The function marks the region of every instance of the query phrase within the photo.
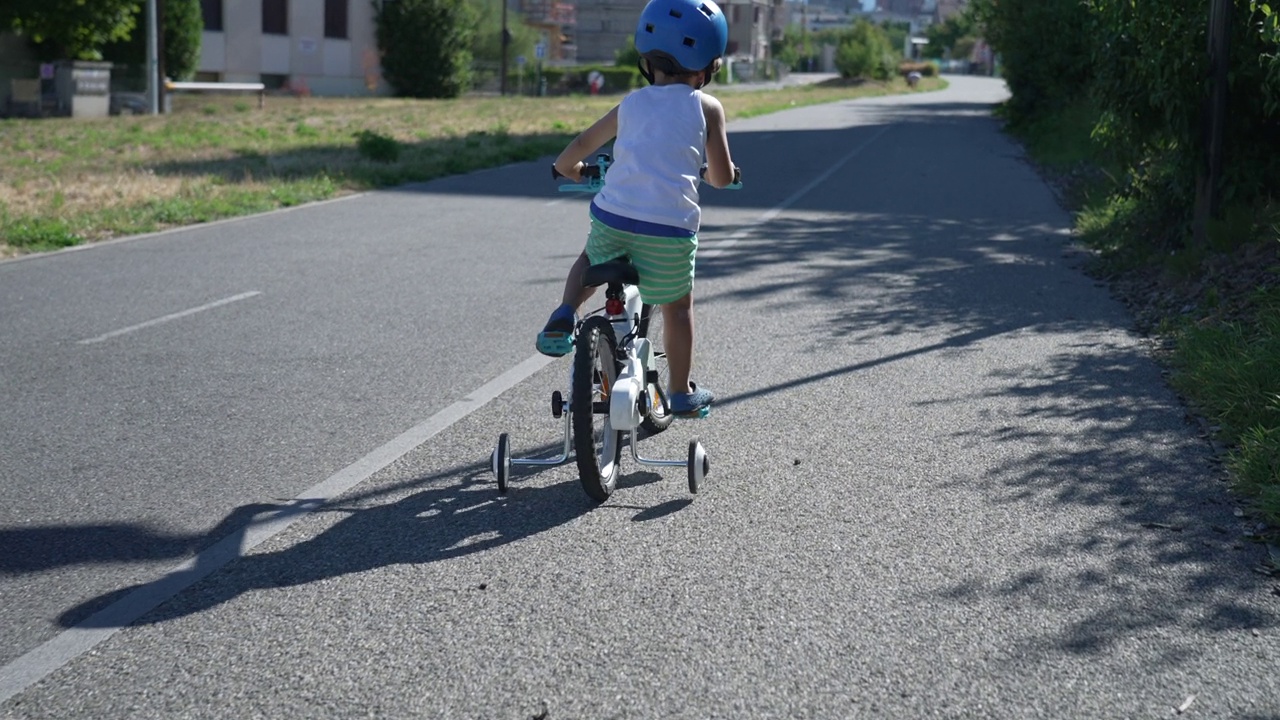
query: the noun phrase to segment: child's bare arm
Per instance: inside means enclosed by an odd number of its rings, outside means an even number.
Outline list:
[[[575,138],[558,157],[554,164],[557,171],[563,175],[575,181],[581,181],[581,171],[584,159],[614,138],[617,133],[617,119],[618,107],[616,106]]]
[[[706,149],[707,166],[705,180],[716,188],[724,188],[734,181],[734,167],[730,154],[727,137],[725,114],[721,103],[715,98],[704,93],[701,97],[707,132]]]

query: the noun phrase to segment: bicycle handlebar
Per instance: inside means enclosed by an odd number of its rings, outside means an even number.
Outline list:
[[[593,193],[597,192],[604,186],[607,169],[612,162],[611,156],[603,153],[597,156],[597,164],[584,164],[581,173],[582,181],[574,183],[563,184],[559,186],[559,192],[582,192]],[[722,189],[728,190],[742,189],[741,168],[734,166],[734,175],[733,182]],[[559,172],[553,163],[552,168],[552,179],[559,179],[567,177]],[[700,177],[705,178],[706,165],[700,169]]]

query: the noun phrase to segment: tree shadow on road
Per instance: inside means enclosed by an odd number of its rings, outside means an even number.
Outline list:
[[[975,465],[956,461],[937,487],[940,515],[949,513],[945,497],[977,493],[984,513],[1046,519],[1052,530],[1030,526],[1011,563],[921,596],[920,605],[959,604],[979,614],[996,605],[1051,613],[1068,602],[1077,618],[1020,629],[1019,661],[1063,654],[1102,655],[1136,638],[1163,649],[1170,665],[1187,659],[1176,647],[1184,634],[1217,635],[1280,627],[1272,591],[1276,582],[1252,570],[1266,557],[1263,547],[1249,542],[1212,450],[1164,378],[1147,345],[1132,334],[1129,314],[1080,269],[1086,257],[1060,228],[1011,213],[978,218],[860,212],[809,201],[804,210],[763,223],[699,264],[699,306],[709,324],[729,304],[738,318],[786,314],[790,325],[777,337],[758,337],[728,351],[740,358],[749,346],[753,370],[718,401],[717,406],[780,402],[796,390],[850,383],[873,369],[935,355],[941,358],[982,357],[939,396],[916,403],[920,426],[904,428],[954,447],[979,448],[985,457]],[[1035,364],[999,346],[1036,345]],[[970,417],[976,407],[983,420],[958,427],[934,418]],[[828,358],[820,372],[800,372],[814,355]],[[859,408],[865,422],[874,422],[876,408]]]

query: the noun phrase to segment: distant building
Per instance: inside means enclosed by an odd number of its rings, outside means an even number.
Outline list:
[[[391,90],[382,77],[376,40],[373,3],[368,0],[201,0],[204,27],[197,81],[262,82],[270,89],[286,88],[315,95],[338,95],[387,94]]]
[[[784,0],[724,0],[720,4],[726,15],[729,27],[729,45],[726,55],[749,60],[754,63],[763,63],[771,59],[771,41],[780,39],[786,23],[787,14]]]
[[[581,64],[612,63],[618,50],[624,48],[633,36],[639,16],[647,0],[576,0],[576,20],[575,35],[577,58]],[[786,22],[786,4],[784,0],[718,0],[729,26],[729,45],[727,54],[757,62],[767,61],[770,57],[770,41],[780,37]]]
[[[639,16],[647,0],[576,0],[576,23],[574,36],[577,62],[584,64],[612,64],[618,51],[625,47],[633,36]]]
[[[935,11],[935,21],[942,22],[964,11],[968,4],[968,0],[937,0],[937,7]]]

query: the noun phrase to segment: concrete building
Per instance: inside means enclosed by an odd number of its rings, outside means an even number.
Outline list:
[[[721,5],[729,25],[729,44],[727,52],[728,56],[746,59],[754,63],[764,63],[771,59],[771,41],[781,38],[785,26],[787,14],[784,0],[722,0]]]
[[[575,37],[578,61],[582,63],[612,63],[618,50],[626,46],[633,34],[640,14],[647,0],[577,0]],[[770,41],[780,36],[786,22],[785,0],[718,0],[729,26],[729,45],[727,54],[757,63],[764,62],[770,58]]]
[[[646,4],[646,0],[576,0],[576,25],[574,34],[577,62],[584,64],[612,64],[618,51],[627,46],[629,39],[633,36],[640,13]]]
[[[348,95],[387,94],[391,90],[382,78],[375,36],[373,3],[368,0],[201,0],[204,27],[197,81],[262,82],[270,89],[286,88],[315,95]]]

